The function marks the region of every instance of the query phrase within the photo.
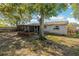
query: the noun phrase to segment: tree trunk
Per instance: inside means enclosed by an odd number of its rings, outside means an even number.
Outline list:
[[[41,17],[39,21],[40,25],[40,29],[39,34],[40,39],[43,40],[44,36],[44,16],[42,14]]]

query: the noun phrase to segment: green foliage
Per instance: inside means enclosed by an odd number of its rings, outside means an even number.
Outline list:
[[[64,10],[66,10],[67,6],[67,4],[63,4],[51,3],[40,3],[36,4],[32,4],[32,8],[33,10],[31,11],[36,12],[40,14],[42,13],[45,17],[49,16],[48,17],[59,15],[57,14],[60,13]]]
[[[26,9],[28,9],[27,5],[28,6],[27,4],[18,4],[14,3],[10,4],[6,3],[7,4],[0,4],[0,12],[6,17],[4,18],[8,18],[12,21],[9,22],[13,21],[15,24],[18,24],[18,22],[24,19],[32,19],[30,18],[32,17],[29,18],[30,14],[26,12],[30,11]],[[14,22],[16,19],[16,23]]]
[[[62,10],[66,10],[67,6],[67,4],[63,4],[59,3],[61,4],[53,3],[49,4],[51,3],[40,3],[28,4],[24,4],[18,3],[20,4],[16,3],[12,3],[12,4],[7,3],[5,4],[0,4],[0,12],[4,14],[4,16],[9,18],[12,19],[13,18],[18,20],[23,19],[24,16],[22,15],[26,15],[27,18],[31,18],[30,14],[37,13],[41,14],[42,13],[45,17],[49,16],[48,17],[52,16],[56,16],[58,13],[62,12]]]
[[[73,12],[74,17],[78,19],[79,19],[79,4],[75,3],[77,4],[73,3],[75,4],[71,4],[72,7],[74,11]]]

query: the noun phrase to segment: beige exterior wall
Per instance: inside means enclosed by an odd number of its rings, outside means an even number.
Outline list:
[[[44,30],[45,32],[57,34],[63,35],[67,35],[67,25],[61,25],[57,26],[60,28],[58,29],[54,29],[55,27],[55,25],[51,25],[53,26],[47,26]]]

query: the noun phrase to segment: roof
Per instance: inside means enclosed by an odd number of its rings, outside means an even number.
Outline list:
[[[67,25],[69,23],[67,22],[47,22],[43,24],[46,26],[57,25]],[[21,24],[19,25],[23,25],[34,26],[39,26],[41,24],[37,23],[30,23],[26,24]]]
[[[45,25],[67,25],[68,23],[68,21],[64,19],[58,18],[60,19],[45,19],[44,24]],[[27,22],[23,21],[25,22],[18,24],[21,25],[31,25],[35,26],[39,25],[39,23],[38,19],[33,19],[31,20],[29,21],[31,22]]]

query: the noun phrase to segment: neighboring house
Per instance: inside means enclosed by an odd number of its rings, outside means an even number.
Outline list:
[[[52,33],[62,35],[67,35],[67,27],[68,21],[63,21],[59,20],[61,21],[57,20],[59,21],[48,21],[44,22],[44,32],[47,33]],[[38,32],[39,34],[39,22],[30,22],[26,24],[21,24],[17,26],[19,28],[17,29],[21,31],[22,29],[22,31],[31,32]]]

